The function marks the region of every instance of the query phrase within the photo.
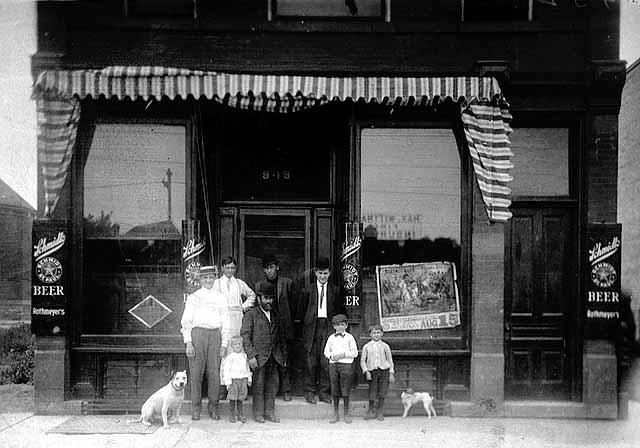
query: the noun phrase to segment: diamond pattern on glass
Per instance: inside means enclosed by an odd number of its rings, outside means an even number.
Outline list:
[[[153,296],[149,295],[143,300],[127,311],[148,328],[151,328],[160,322],[173,312],[173,311]]]

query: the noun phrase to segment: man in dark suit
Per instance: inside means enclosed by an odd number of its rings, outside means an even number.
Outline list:
[[[338,289],[328,281],[331,273],[329,261],[327,257],[320,257],[314,270],[316,281],[302,294],[301,299],[305,305],[305,310],[303,324],[303,342],[306,355],[306,364],[307,370],[305,378],[305,400],[313,405],[317,402],[315,396],[316,391],[321,402],[331,403],[328,363],[323,353],[325,343],[327,338],[332,331],[331,320],[336,314],[345,314],[345,304],[340,299]]]
[[[276,256],[268,254],[263,256],[262,261],[265,280],[256,283],[254,290],[259,290],[265,284],[271,284],[275,289],[275,298],[273,302],[272,308],[280,317],[280,323],[286,339],[287,350],[290,355],[293,352],[292,347],[294,339],[294,322],[293,317],[296,312],[296,308],[293,303],[294,299],[292,292],[292,279],[279,275],[280,266]],[[279,366],[280,389],[284,401],[291,401],[291,389],[290,366]]]
[[[253,372],[253,410],[255,422],[263,423],[267,420],[275,423],[279,423],[279,419],[275,414],[275,398],[278,388],[278,366],[287,366],[287,354],[284,333],[280,323],[281,321],[276,311],[271,308],[276,294],[272,284],[264,283],[256,292],[258,300],[258,306],[249,309],[243,317],[240,334],[243,338],[244,347],[250,367]]]

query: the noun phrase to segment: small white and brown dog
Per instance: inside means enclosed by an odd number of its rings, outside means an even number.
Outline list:
[[[150,396],[144,403],[141,408],[141,414],[139,418],[135,420],[131,420],[129,423],[141,422],[149,427],[153,421],[161,417],[164,428],[169,428],[169,421],[180,424],[180,412],[185,393],[185,388],[187,384],[187,375],[186,370],[173,373],[171,381]]]
[[[413,406],[418,403],[421,402],[427,414],[428,418],[437,416],[435,409],[433,405],[433,398],[429,393],[425,392],[415,392],[411,389],[407,389],[401,393],[401,399],[404,410],[402,418],[406,418],[410,411]]]

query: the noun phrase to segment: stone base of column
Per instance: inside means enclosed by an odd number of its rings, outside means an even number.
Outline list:
[[[616,419],[618,415],[617,374],[617,364],[614,345],[612,341],[602,340],[586,340],[584,345],[583,368],[583,398],[587,411],[587,418],[602,419]]]
[[[480,416],[501,416],[504,412],[504,355],[501,353],[474,353],[471,357],[471,373],[470,384],[471,400],[473,404],[473,414]]]
[[[66,412],[65,401],[69,387],[69,359],[65,337],[36,337],[36,349],[34,355],[34,401],[36,414],[60,414]]]

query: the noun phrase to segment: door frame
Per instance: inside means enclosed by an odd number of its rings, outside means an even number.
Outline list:
[[[512,211],[522,209],[567,211],[570,220],[568,234],[574,236],[564,244],[566,244],[568,269],[566,275],[569,293],[569,301],[565,303],[564,334],[564,355],[566,360],[567,396],[568,401],[579,401],[581,397],[582,334],[581,315],[581,290],[579,257],[580,251],[580,220],[578,216],[579,210],[577,201],[570,199],[559,200],[555,199],[544,201],[530,200],[514,201],[510,207]],[[512,235],[510,223],[505,228],[505,243],[504,247],[505,267],[504,290],[504,320],[505,330],[503,336],[505,380],[504,378],[505,399],[512,399],[507,396],[510,377],[509,352],[511,345],[509,333],[506,328],[510,325],[511,309],[511,276],[513,268],[511,257]],[[515,399],[527,399],[527,397],[516,397]],[[571,264],[574,260],[576,264]]]

